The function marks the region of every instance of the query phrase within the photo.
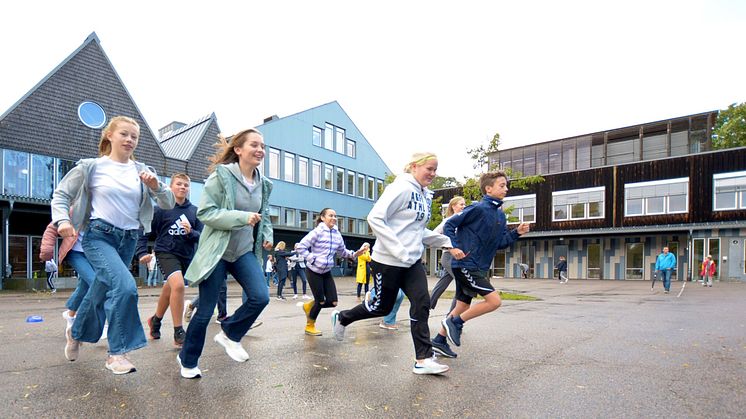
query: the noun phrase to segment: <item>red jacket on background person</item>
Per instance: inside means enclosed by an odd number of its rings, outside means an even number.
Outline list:
[[[711,277],[715,275],[716,271],[716,265],[714,261],[710,260],[707,260],[702,263],[701,267],[700,276],[703,277],[707,276]]]

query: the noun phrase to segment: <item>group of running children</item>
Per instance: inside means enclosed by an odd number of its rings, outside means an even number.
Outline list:
[[[202,376],[198,363],[204,347],[206,333],[216,305],[220,305],[220,332],[212,338],[236,362],[244,362],[250,358],[240,342],[269,302],[269,290],[262,253],[273,249],[273,234],[268,205],[273,183],[258,170],[266,154],[262,134],[252,127],[227,139],[220,135],[198,208],[188,200],[190,180],[186,174],[172,174],[170,187],[160,182],[153,169],[133,159],[141,128],[133,118],[113,117],[101,135],[98,158],[82,159],[62,180],[52,196],[52,221],[47,229],[42,257],[53,255],[56,236],[63,237],[58,256],[78,272],[78,286],[66,303],[65,357],[72,362],[79,357],[80,342],[98,342],[108,321],[108,353],[105,366],[115,374],[126,374],[136,370],[127,354],[146,345],[147,340],[139,317],[137,286],[128,266],[135,255],[144,264],[153,256],[146,250],[149,239],[155,239],[155,255],[165,280],[154,314],[147,319],[150,339],[159,339],[166,310],[171,307],[174,343],[180,350],[176,358],[183,378],[194,378]],[[438,160],[433,153],[415,153],[397,179],[387,186],[366,219],[376,238],[372,253],[366,245],[355,251],[346,248],[333,208],[320,211],[315,227],[289,253],[278,247],[274,252],[278,260],[292,257],[304,266],[313,298],[301,305],[306,317],[306,335],[322,336],[315,323],[322,308],[331,308],[333,336],[341,342],[349,325],[360,320],[388,315],[405,294],[411,303],[410,320],[415,357],[414,374],[442,374],[450,368],[437,360],[435,354],[451,358],[458,356],[449,345],[460,346],[464,323],[501,306],[500,294],[491,286],[487,272],[496,251],[509,246],[530,229],[525,223],[509,231],[501,206],[509,188],[504,172],[484,173],[479,180],[483,199],[466,207],[462,197],[450,201],[446,220],[432,232],[425,227],[431,217],[432,192],[427,189],[436,175]],[[369,261],[373,284],[370,296],[349,310],[337,310],[338,298],[332,271],[336,257]],[[430,295],[422,262],[423,246],[446,249],[442,262],[447,272]],[[429,312],[452,279],[456,279],[456,294],[449,314],[442,320],[439,332],[431,339],[428,323]],[[225,307],[226,281],[229,272],[243,290],[242,304],[229,316]],[[199,287],[198,301],[190,301],[186,311],[192,315],[187,329],[183,325],[185,277],[190,287]],[[477,294],[485,301],[471,305]]]

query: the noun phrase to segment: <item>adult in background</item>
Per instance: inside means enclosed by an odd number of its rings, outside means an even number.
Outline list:
[[[444,251],[442,254],[440,264],[441,264],[443,273],[434,287],[431,293],[430,302],[430,309],[434,310],[440,297],[454,279],[454,274],[451,266],[453,259],[452,255],[448,252]],[[455,196],[450,200],[446,210],[445,217],[442,222],[432,231],[439,234],[443,234],[443,229],[447,221],[453,216],[462,212],[466,205],[465,199],[460,196]],[[454,296],[449,312],[455,307],[456,301]]]
[[[668,294],[670,290],[671,280],[671,276],[676,266],[676,257],[670,252],[668,247],[664,247],[662,253],[658,255],[654,268],[659,274],[663,281],[664,289],[664,293]]]

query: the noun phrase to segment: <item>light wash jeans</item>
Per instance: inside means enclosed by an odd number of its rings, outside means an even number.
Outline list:
[[[92,284],[95,279],[95,271],[88,261],[84,253],[78,251],[70,250],[66,255],[65,259],[68,263],[78,274],[78,282],[76,288],[67,301],[65,306],[72,311],[77,311]]]
[[[189,324],[185,341],[180,354],[181,364],[188,369],[196,367],[204,346],[207,328],[216,306],[221,287],[225,282],[229,272],[241,286],[246,296],[246,301],[230,316],[221,322],[221,329],[229,339],[235,342],[239,342],[269,302],[269,291],[265,284],[264,273],[253,252],[247,252],[234,262],[228,262],[221,259],[209,277],[199,283],[200,303]]]
[[[390,313],[383,318],[383,323],[391,325],[396,323],[396,316],[405,296],[404,292],[400,289],[397,296],[395,303]],[[370,294],[371,300],[375,296],[376,292],[375,286],[371,287]]]
[[[86,257],[96,273],[95,279],[80,305],[72,331],[73,338],[85,342],[95,343],[101,337],[106,319],[109,319],[108,339],[109,353],[113,355],[121,355],[145,346],[147,342],[145,337],[138,310],[138,297],[136,283],[128,268],[133,258],[136,243],[139,236],[139,230],[121,230],[102,220],[91,220],[82,242]]]

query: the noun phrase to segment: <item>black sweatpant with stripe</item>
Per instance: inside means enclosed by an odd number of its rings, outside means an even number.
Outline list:
[[[411,306],[410,311],[411,333],[414,344],[417,359],[425,359],[433,356],[428,323],[430,307],[427,278],[420,260],[411,266],[406,268],[387,265],[372,261],[373,285],[376,291],[376,296],[369,302],[365,302],[349,310],[342,311],[339,315],[340,324],[346,326],[356,321],[388,315],[391,311],[395,303],[400,288],[410,300]]]

